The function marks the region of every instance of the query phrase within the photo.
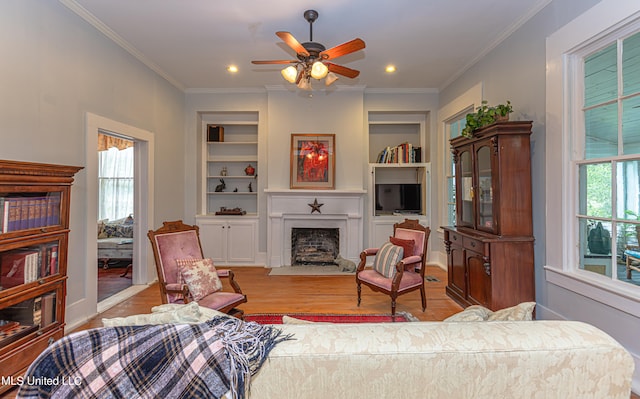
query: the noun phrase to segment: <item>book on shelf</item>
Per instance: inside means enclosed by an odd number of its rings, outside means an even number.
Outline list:
[[[0,233],[5,233],[19,230],[51,226],[59,224],[60,220],[60,215],[61,195],[44,195],[42,196],[16,196],[0,197]]]
[[[387,147],[380,152],[376,160],[376,163],[384,163],[388,164],[395,163],[416,163],[421,162],[421,147],[415,147],[410,143],[406,142],[393,147]]]
[[[9,288],[34,281],[38,279],[39,269],[40,255],[39,251],[27,249],[18,249],[0,254],[0,285],[4,289]]]
[[[42,296],[40,308],[41,316],[41,327],[43,328],[55,322],[56,320],[56,292],[51,292]]]
[[[42,314],[41,316],[42,296],[28,299],[16,304],[0,310],[0,319],[16,321],[22,325],[35,326],[39,326],[41,321]]]

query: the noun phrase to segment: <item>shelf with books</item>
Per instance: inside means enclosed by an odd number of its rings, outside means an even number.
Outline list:
[[[64,334],[65,294],[66,290],[66,270],[71,186],[75,175],[82,168],[71,166],[0,160],[0,366],[3,376],[14,378],[21,375],[40,352],[53,340],[61,338]],[[0,397],[12,386],[0,385]]]
[[[0,192],[0,233],[5,233],[36,228],[45,228],[59,226],[60,224],[62,196],[62,192],[37,193],[15,192],[12,193]]]

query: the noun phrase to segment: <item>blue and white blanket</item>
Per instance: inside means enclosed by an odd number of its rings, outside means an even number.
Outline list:
[[[220,398],[230,391],[233,398],[244,398],[248,390],[251,376],[256,373],[273,347],[278,343],[291,338],[272,326],[265,326],[228,317],[218,317],[201,324],[172,324],[98,328],[70,334],[51,345],[30,365],[16,397],[24,398]]]

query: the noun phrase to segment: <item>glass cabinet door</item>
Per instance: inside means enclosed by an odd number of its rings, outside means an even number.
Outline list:
[[[471,153],[470,151],[464,151],[460,153],[459,160],[460,185],[459,190],[459,217],[458,224],[464,226],[474,227],[475,214],[473,204],[474,200],[473,173],[473,167]]]
[[[21,246],[12,245],[8,245],[0,247],[0,297],[5,296],[9,290],[27,284],[38,281],[60,274],[60,270],[58,256],[58,251],[61,246],[61,242],[64,238],[60,234],[52,237],[28,240],[20,242]]]
[[[478,211],[478,229],[487,231],[494,232],[493,195],[493,186],[492,175],[493,177],[492,164],[491,149],[489,145],[481,145],[476,151],[476,156],[478,171],[478,186],[476,191]]]

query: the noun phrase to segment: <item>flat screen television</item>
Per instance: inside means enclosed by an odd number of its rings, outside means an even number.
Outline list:
[[[375,201],[376,215],[382,215],[398,213],[415,214],[422,214],[422,193],[421,184],[375,184]]]

